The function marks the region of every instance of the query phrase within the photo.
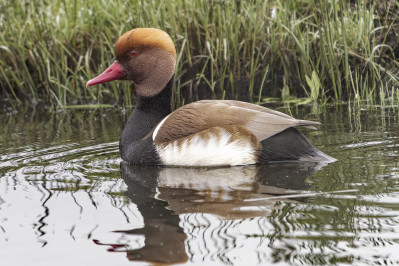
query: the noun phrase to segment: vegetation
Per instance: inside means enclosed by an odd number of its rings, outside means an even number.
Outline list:
[[[158,27],[168,32],[176,43],[178,54],[176,97],[177,104],[202,98],[235,98],[259,102],[270,101],[271,97],[277,97],[287,101],[318,102],[353,100],[357,102],[365,100],[374,103],[389,100],[393,103],[399,103],[399,45],[399,0],[364,1],[290,0],[251,1],[215,0],[172,1],[154,0],[145,1],[107,0],[44,0],[40,1],[16,0],[10,1],[0,0],[0,86],[0,97],[13,104],[24,102],[64,107],[85,104],[112,104],[122,99],[124,105],[132,105],[132,90],[129,82],[115,82],[100,86],[85,88],[86,81],[102,72],[113,60],[113,45],[121,34],[135,27]]]

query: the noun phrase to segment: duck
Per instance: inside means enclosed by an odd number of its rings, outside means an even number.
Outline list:
[[[194,167],[229,166],[263,164],[274,162],[298,161],[331,162],[335,160],[315,147],[296,127],[314,128],[321,123],[314,121],[296,119],[286,114],[262,106],[235,100],[203,100],[187,104],[173,111],[171,105],[176,63],[176,48],[170,36],[164,30],[153,28],[135,28],[123,34],[117,41],[114,48],[115,60],[103,73],[87,82],[86,87],[118,80],[126,80],[134,82],[137,99],[133,110],[122,132],[119,144],[121,159],[128,163],[135,165],[152,165]]]

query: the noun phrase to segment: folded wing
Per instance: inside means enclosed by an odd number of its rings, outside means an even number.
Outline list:
[[[167,142],[191,135],[213,127],[223,127],[233,125],[240,125],[245,127],[249,130],[261,141],[292,127],[301,126],[310,127],[321,124],[313,121],[299,120],[280,112],[252,104],[238,101],[228,100],[205,100],[186,105],[178,109],[172,113],[159,124],[155,130],[153,136],[154,142]]]

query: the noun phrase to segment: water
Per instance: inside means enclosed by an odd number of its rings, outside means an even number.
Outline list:
[[[279,108],[299,118],[318,120],[324,124],[316,131],[305,131],[306,135],[321,149],[339,161],[328,165],[305,163],[285,163],[256,166],[224,168],[199,168],[189,169],[131,166],[124,164],[119,158],[118,141],[127,114],[114,110],[75,110],[60,112],[22,110],[17,113],[7,110],[0,115],[0,249],[1,265],[131,265],[133,260],[140,264],[163,263],[178,263],[212,265],[229,264],[241,265],[272,264],[280,265],[369,264],[395,265],[399,263],[399,154],[398,108],[375,107],[350,109],[346,106],[328,107],[324,110],[303,106],[295,108]]]

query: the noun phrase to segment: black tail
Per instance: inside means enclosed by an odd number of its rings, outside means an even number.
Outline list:
[[[301,161],[324,162],[331,162],[335,161],[335,159],[325,154],[318,149],[303,135],[295,128],[289,128],[269,138],[262,141],[263,149],[262,153],[260,157],[260,163],[276,162],[287,161]]]

